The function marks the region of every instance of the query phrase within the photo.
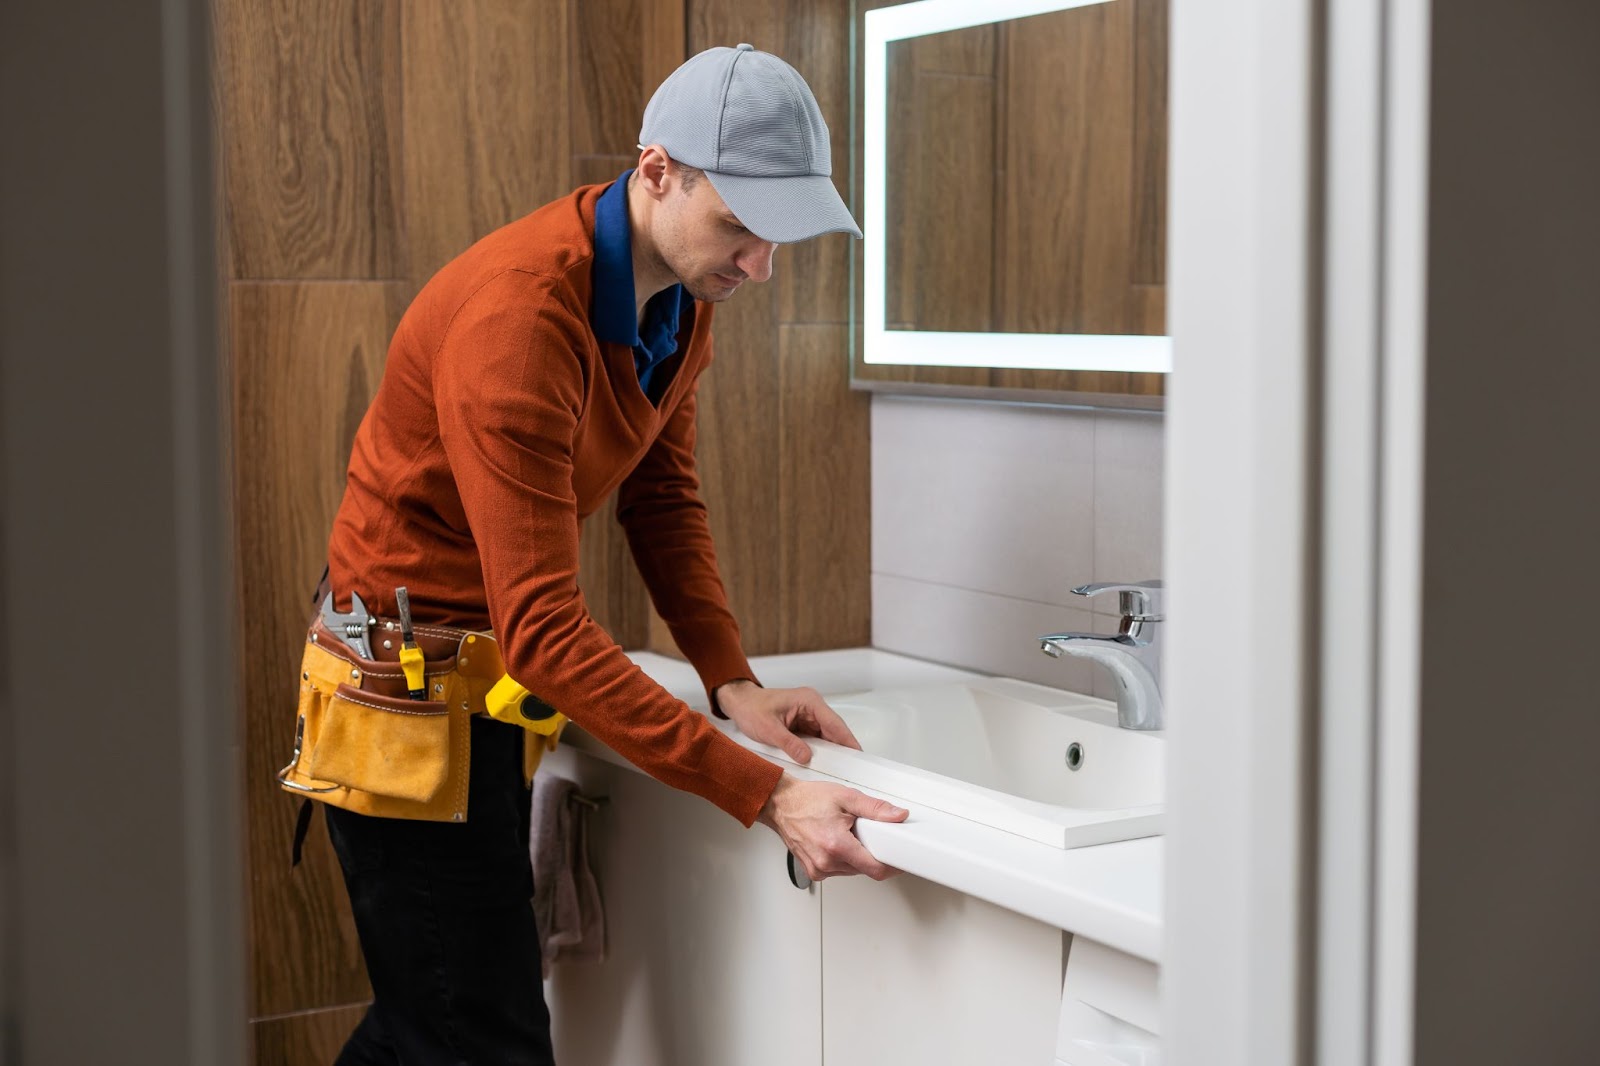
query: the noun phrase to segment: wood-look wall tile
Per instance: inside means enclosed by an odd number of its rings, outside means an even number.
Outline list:
[[[709,48],[719,46],[731,47],[742,42],[750,43],[757,49],[778,54],[785,5],[784,0],[686,0],[687,50],[689,57]]]
[[[632,153],[640,132],[643,68],[640,7],[651,0],[583,0],[573,5],[572,66],[574,84],[571,99],[571,150],[574,155],[615,155]]]
[[[650,98],[661,83],[688,58],[685,0],[640,0],[642,37],[641,91],[637,111],[641,119]]]
[[[366,1012],[367,1003],[297,1013],[251,1022],[255,1066],[325,1066],[335,1060],[346,1041]]]
[[[400,125],[400,8],[397,0],[223,0],[217,8],[219,108],[232,278],[336,278],[371,279],[402,277],[407,267],[401,226]]]
[[[1134,251],[1131,280],[1136,284],[1166,285],[1168,99],[1169,0],[1134,0],[1134,147],[1133,170],[1134,214]]]
[[[369,994],[339,872],[320,825],[314,825],[303,864],[291,869],[289,857],[297,804],[273,779],[292,749],[298,666],[312,609],[310,598],[325,562],[327,541],[343,488],[351,441],[380,380],[389,340],[400,311],[404,285],[361,282],[231,285],[231,347],[235,378],[237,563],[239,572],[242,689],[245,703],[245,751],[254,1015],[273,1014],[360,1000]]]
[[[785,325],[779,329],[780,431],[780,495],[775,532],[779,539],[780,607],[780,648],[785,653],[866,645],[871,640],[871,560],[870,397],[850,390],[846,327],[835,325]]]
[[[583,185],[605,183],[613,180],[637,163],[637,153],[627,155],[604,155],[574,156],[571,162],[572,183],[575,187]]]
[[[1130,304],[1131,320],[1135,333],[1160,336],[1166,334],[1166,285],[1150,285],[1134,284],[1130,291]]]
[[[772,654],[780,650],[778,608],[781,580],[775,527],[779,496],[779,408],[776,341],[776,303],[771,286],[747,284],[745,289],[717,307],[714,329],[715,363],[699,381],[697,414],[698,426],[697,462],[721,571],[731,607],[740,625],[747,654]]]
[[[405,201],[412,276],[418,285],[482,236],[570,191],[568,167],[570,152],[569,4],[542,4],[536,13],[520,0],[411,0],[405,5],[404,54]]]
[[[828,126],[833,183],[848,204],[850,193],[849,170],[849,5],[847,0],[820,2],[789,0],[783,6],[780,42],[775,53],[795,67],[807,81]],[[774,280],[780,291],[779,322],[840,323],[848,321],[850,259],[857,239],[849,234],[831,234],[781,248],[775,257]]]

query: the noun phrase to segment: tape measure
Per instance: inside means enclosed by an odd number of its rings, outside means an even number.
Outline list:
[[[567,720],[566,716],[528,690],[507,674],[494,685],[486,696],[486,705],[489,715],[497,720],[517,725],[534,733],[552,737],[559,734]]]

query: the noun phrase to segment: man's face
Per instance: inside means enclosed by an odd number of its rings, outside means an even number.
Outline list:
[[[694,298],[712,303],[728,299],[746,279],[762,283],[771,276],[775,244],[761,239],[743,227],[706,178],[700,176],[687,190],[679,189],[662,200],[657,214],[658,228],[655,237],[657,250],[663,261]]]

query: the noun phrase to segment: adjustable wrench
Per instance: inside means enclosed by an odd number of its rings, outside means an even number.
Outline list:
[[[376,619],[368,612],[358,593],[351,592],[352,611],[346,614],[334,611],[334,595],[330,590],[320,609],[321,618],[328,629],[338,636],[363,659],[372,660],[373,656],[367,630],[376,623]]]

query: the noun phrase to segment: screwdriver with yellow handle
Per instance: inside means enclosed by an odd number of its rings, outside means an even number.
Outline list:
[[[403,586],[395,588],[397,607],[401,625],[402,647],[398,656],[406,679],[409,698],[416,700],[426,700],[425,658],[414,638],[407,588]]]

